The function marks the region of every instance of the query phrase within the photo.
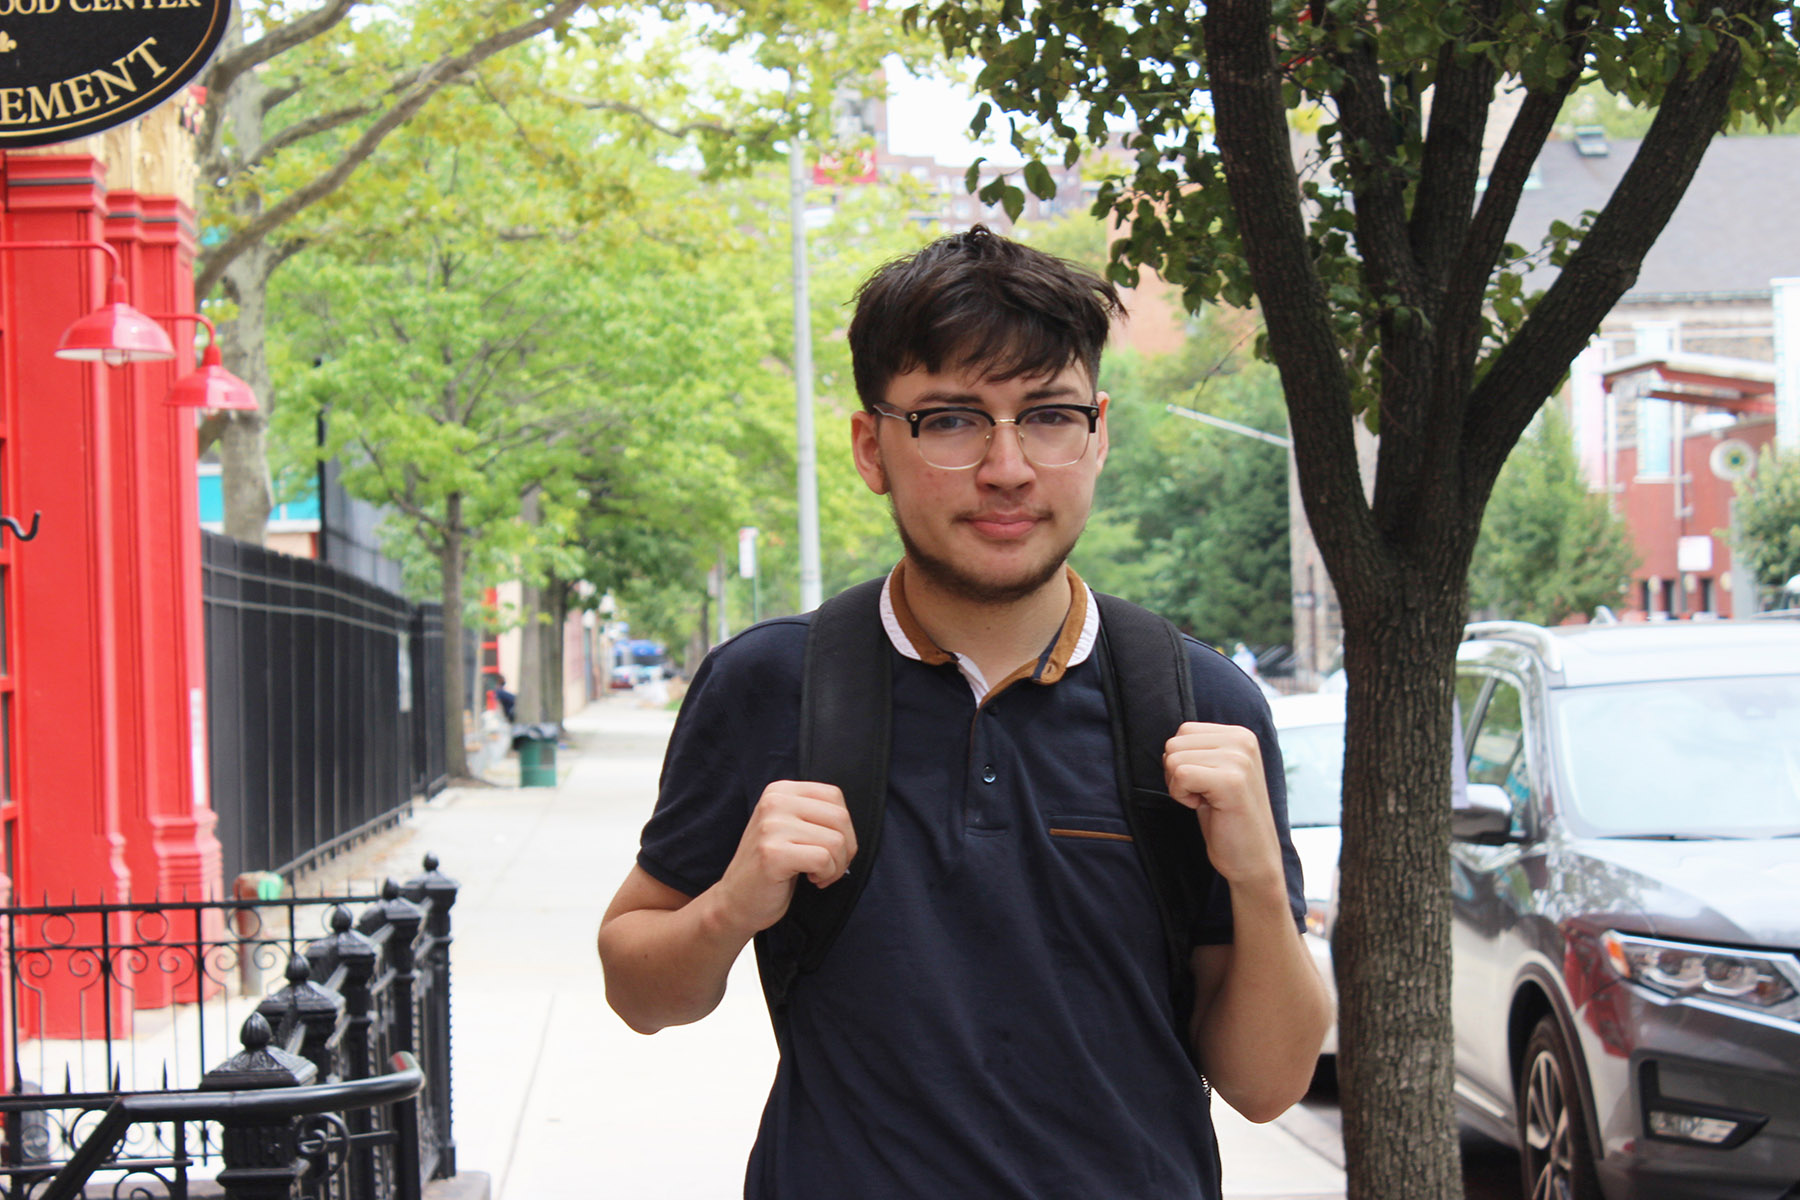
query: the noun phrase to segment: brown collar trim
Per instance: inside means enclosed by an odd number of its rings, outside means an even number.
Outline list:
[[[894,568],[889,579],[888,590],[891,607],[901,631],[920,659],[930,665],[942,665],[956,661],[955,656],[937,646],[912,613],[908,604],[904,587],[905,563],[903,558]]]
[[[1061,679],[1077,656],[1089,617],[1090,591],[1072,567],[1065,566],[1065,576],[1070,589],[1070,603],[1059,631],[1036,660],[1023,664],[986,691],[987,697],[997,694],[1013,683],[1025,680],[1045,685],[1053,684]],[[887,590],[895,624],[921,662],[938,666],[958,662],[957,656],[939,647],[924,629],[908,606],[904,589],[905,563],[903,559],[891,573]]]

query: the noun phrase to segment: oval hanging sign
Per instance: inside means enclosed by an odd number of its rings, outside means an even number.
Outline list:
[[[97,133],[132,119],[170,98],[200,72],[223,36],[230,12],[230,0],[0,0],[0,148],[16,148],[61,142]]]

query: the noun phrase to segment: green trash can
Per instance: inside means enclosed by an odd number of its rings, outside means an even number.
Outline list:
[[[554,787],[557,783],[556,758],[556,728],[552,725],[515,726],[512,744],[520,757],[520,787]]]

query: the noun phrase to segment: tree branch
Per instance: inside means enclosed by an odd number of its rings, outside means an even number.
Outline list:
[[[415,500],[410,483],[397,485],[391,481],[387,467],[381,456],[380,449],[364,435],[358,432],[356,439],[381,482],[382,489],[387,495],[387,501],[423,528],[438,532],[441,536],[445,531],[445,525],[437,520]]]
[[[255,167],[264,163],[273,155],[288,146],[343,125],[367,115],[375,109],[375,103],[363,103],[320,114],[286,127],[256,147],[253,156],[246,160],[241,170]]]
[[[550,29],[576,12],[585,0],[558,0],[538,16],[483,39],[459,54],[445,56],[421,71],[414,85],[368,127],[333,166],[286,195],[201,257],[195,293],[203,297],[213,289],[229,263],[308,207],[336,191],[377,148],[386,137],[416,114],[441,88],[478,63]],[[353,0],[334,0],[347,5]]]
[[[1428,289],[1441,301],[1450,271],[1465,238],[1472,215],[1488,113],[1494,94],[1497,69],[1487,54],[1462,54],[1457,43],[1447,43],[1440,52],[1410,229],[1410,243]],[[1497,0],[1483,0],[1470,15],[1475,37],[1491,29],[1498,10]]]
[[[1218,143],[1248,265],[1263,309],[1271,350],[1287,397],[1297,465],[1316,535],[1344,562],[1372,545],[1372,526],[1357,467],[1349,383],[1332,328],[1326,294],[1311,259],[1289,147],[1286,118],[1275,61],[1268,2],[1208,5],[1204,19],[1207,66],[1215,108]]]
[[[1340,61],[1347,81],[1334,95],[1342,130],[1342,144],[1352,172],[1357,249],[1363,261],[1364,278],[1370,291],[1378,296],[1395,291],[1406,304],[1423,303],[1406,224],[1406,182],[1392,134],[1394,119],[1385,97],[1380,66],[1376,58],[1373,32],[1366,32]]]
[[[197,429],[197,455],[203,455],[222,438],[229,423],[230,416],[229,412],[217,411],[208,414],[203,417]]]
[[[266,117],[283,103],[301,93],[303,89],[299,83],[292,83],[268,90],[260,99],[259,106],[261,114]]]
[[[215,58],[207,72],[206,85],[210,91],[225,93],[248,71],[324,33],[342,21],[361,0],[326,0],[319,7],[267,32],[261,37]],[[232,19],[241,21],[241,12]]]
[[[1441,326],[1458,332],[1457,342],[1440,347],[1453,378],[1467,387],[1483,336],[1479,313],[1485,302],[1486,291],[1526,184],[1569,94],[1579,82],[1580,70],[1571,70],[1553,91],[1527,93],[1490,168],[1487,184],[1447,280]],[[1577,18],[1583,22],[1573,44],[1572,62],[1579,63],[1585,56],[1591,32],[1586,14]]]
[[[1743,56],[1736,40],[1724,36],[1697,73],[1691,57],[1668,87],[1655,118],[1624,176],[1561,272],[1513,338],[1499,353],[1471,395],[1470,416],[1464,434],[1468,470],[1478,479],[1493,478],[1514,442],[1607,314],[1635,282],[1641,262],[1663,230],[1686,191],[1710,143],[1723,125]],[[1767,0],[1738,0],[1721,5],[1723,22],[1770,11]]]
[[[724,138],[735,138],[742,135],[742,130],[714,122],[692,122],[677,126],[665,125],[639,106],[622,102],[551,93],[553,98],[590,110],[614,112],[632,117],[642,124],[657,132],[678,140],[694,133],[712,133]],[[759,135],[760,140],[766,141],[773,132],[772,128]]]

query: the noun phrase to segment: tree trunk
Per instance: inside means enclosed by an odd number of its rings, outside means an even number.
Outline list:
[[[465,727],[470,699],[467,693],[463,671],[463,539],[460,527],[461,497],[453,493],[447,500],[446,532],[439,545],[443,637],[444,703],[447,773],[453,781],[469,778],[469,769],[465,741]]]
[[[544,674],[542,644],[544,633],[542,618],[544,594],[537,585],[529,581],[522,581],[519,610],[520,620],[520,660],[516,702],[520,722],[535,723],[547,720],[546,679]]]
[[[1339,905],[1332,941],[1340,1001],[1340,1090],[1350,1200],[1455,1200],[1463,1194],[1455,1124],[1448,1104],[1453,1085],[1448,864],[1453,679],[1449,671],[1419,666],[1451,662],[1465,620],[1465,578],[1436,564],[1401,574],[1401,587],[1341,589],[1349,683]],[[1441,558],[1466,563],[1467,550],[1446,552]]]
[[[564,692],[565,688],[564,661],[565,632],[570,586],[566,581],[552,577],[541,591],[543,619],[543,629],[540,641],[544,702],[544,719],[561,728],[565,717]]]
[[[268,517],[274,501],[267,451],[268,421],[276,399],[265,350],[267,331],[267,287],[277,259],[271,244],[262,241],[229,263],[220,282],[237,309],[235,317],[220,327],[220,350],[225,367],[249,384],[259,400],[259,411],[228,414],[219,439],[225,534],[260,546],[265,543]],[[262,103],[266,89],[255,72],[235,83],[229,98],[226,118],[241,146],[262,144]],[[253,194],[237,202],[240,216],[248,216],[260,207],[260,200]]]

